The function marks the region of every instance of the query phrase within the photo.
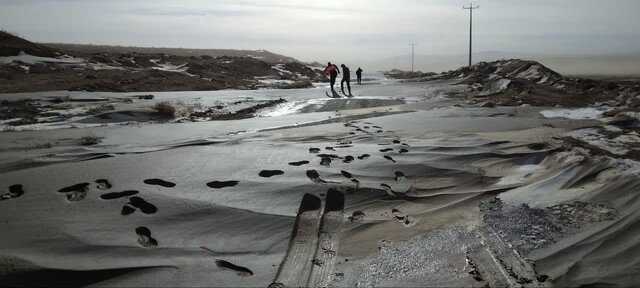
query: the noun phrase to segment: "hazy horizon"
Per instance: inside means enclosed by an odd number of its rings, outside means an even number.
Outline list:
[[[369,1],[345,1],[330,0],[312,3],[276,0],[214,1],[194,0],[177,2],[165,0],[152,1],[96,0],[0,0],[0,28],[35,42],[204,49],[223,49],[266,50],[308,62],[367,63],[393,68],[393,58],[405,59],[412,52],[409,43],[417,43],[414,54],[428,57],[454,55],[458,57],[468,54],[469,11],[461,8],[470,4],[466,1],[437,0],[425,1],[410,0],[404,1],[375,0]],[[497,58],[502,53],[531,59],[547,57],[584,55],[590,56],[639,54],[636,47],[640,47],[640,20],[634,14],[640,7],[640,1],[626,0],[610,1],[588,0],[570,0],[562,1],[544,0],[532,2],[499,0],[480,0],[472,3],[481,7],[474,11],[474,54],[493,53]],[[465,64],[466,59],[456,59],[451,65]],[[415,63],[420,67],[430,63]],[[404,60],[402,68],[407,69],[407,64]]]

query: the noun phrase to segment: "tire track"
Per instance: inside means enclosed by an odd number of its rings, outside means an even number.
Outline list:
[[[313,256],[317,248],[321,208],[321,199],[316,196],[309,194],[305,194],[300,205],[287,252],[279,268],[278,272],[274,281],[269,287],[303,287],[307,285],[308,279],[312,269],[312,262]]]
[[[334,189],[330,189],[327,193],[324,211],[321,221],[319,239],[318,244],[313,261],[313,265],[307,286],[310,287],[327,287],[332,280],[334,267],[335,267],[339,240],[339,233],[341,229],[344,217],[344,194]]]

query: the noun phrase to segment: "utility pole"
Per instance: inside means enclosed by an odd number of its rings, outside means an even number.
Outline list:
[[[413,73],[414,69],[414,46],[418,44],[412,43],[408,45],[411,45],[412,49],[411,67],[411,70]]]
[[[472,11],[479,8],[479,5],[478,5],[474,7],[471,2],[469,6],[470,7],[467,7],[463,6],[463,9],[467,9],[470,10],[470,19],[469,38],[469,68],[472,64]]]

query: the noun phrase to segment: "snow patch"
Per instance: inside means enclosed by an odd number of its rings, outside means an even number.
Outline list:
[[[286,84],[292,84],[296,82],[292,80],[291,80],[269,79],[256,79],[261,83],[267,85]]]
[[[11,63],[15,61],[20,61],[28,64],[45,63],[50,63],[71,64],[79,64],[84,62],[84,60],[80,58],[73,58],[65,55],[58,58],[44,57],[34,56],[20,51],[20,55],[14,56],[0,57],[0,64],[6,64]]]
[[[88,66],[90,68],[93,70],[124,70],[124,68],[122,67],[113,66],[102,63],[89,63]]]
[[[277,64],[274,66],[272,66],[272,69],[276,70],[282,74],[282,73],[286,73],[291,74],[293,73],[287,70],[286,69],[284,64]]]
[[[163,71],[170,72],[180,73],[191,77],[195,77],[198,76],[187,72],[188,68],[187,63],[186,63],[179,65],[175,65],[171,63],[158,63],[154,62],[154,64],[158,65],[158,67],[152,67],[152,69]]]
[[[519,73],[514,77],[517,78],[522,78],[530,80],[535,79],[537,79],[541,77],[540,70],[539,71],[540,67],[539,65],[533,65],[527,70]]]
[[[503,78],[493,81],[491,81],[486,89],[482,91],[479,95],[488,95],[502,92],[506,90],[508,86],[511,82],[511,80]]]
[[[602,106],[597,108],[589,107],[585,108],[569,109],[564,109],[544,110],[540,112],[544,117],[549,118],[556,118],[579,119],[598,119],[602,114],[611,109],[607,106]]]

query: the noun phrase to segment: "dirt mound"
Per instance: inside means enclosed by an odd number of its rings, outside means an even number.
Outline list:
[[[530,84],[541,84],[554,85],[563,79],[562,75],[554,71],[535,61],[517,60],[511,59],[492,62],[481,62],[469,67],[464,67],[441,74],[441,79],[461,79],[461,83],[472,85],[482,95],[490,95],[500,93],[512,89],[522,90]]]
[[[16,56],[23,52],[31,55],[45,57],[54,57],[59,54],[56,50],[43,45],[37,44],[24,39],[3,31],[0,31],[0,57],[12,56]]]
[[[573,107],[589,105],[601,102],[608,103],[612,106],[621,106],[634,105],[636,96],[640,94],[640,86],[626,83],[618,83],[613,81],[575,78],[567,78],[537,62],[515,59],[490,62],[481,62],[474,65],[443,73],[438,76],[425,80],[438,79],[459,79],[461,84],[470,85],[473,98],[487,98],[499,105],[508,106],[527,104],[538,106],[558,106]],[[479,99],[480,102],[488,99]]]

